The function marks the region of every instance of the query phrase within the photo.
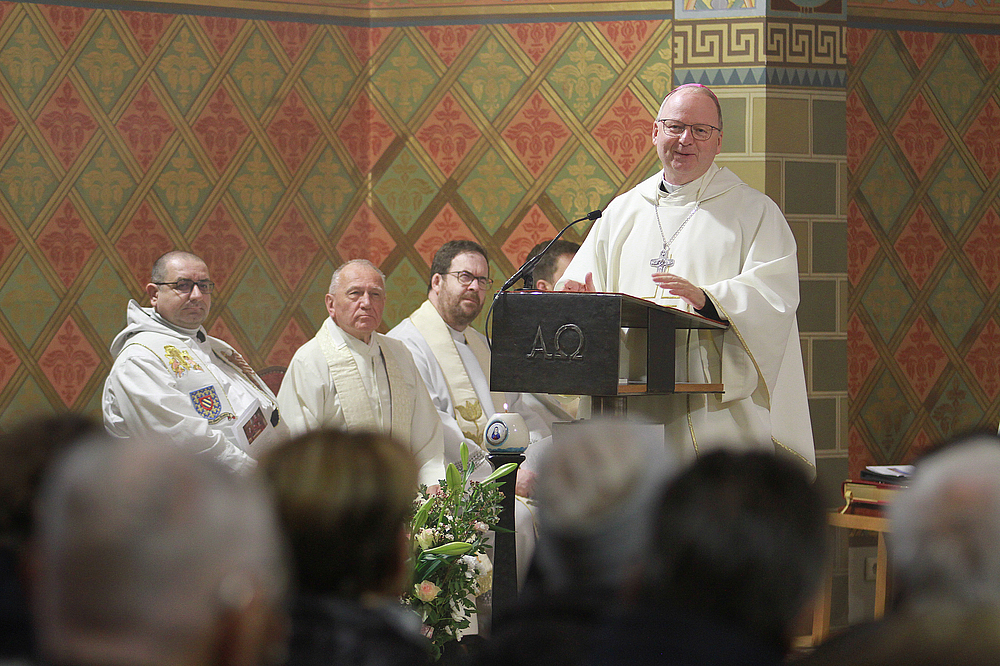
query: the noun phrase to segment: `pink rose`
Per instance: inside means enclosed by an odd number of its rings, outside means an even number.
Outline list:
[[[414,586],[415,592],[415,596],[420,600],[424,602],[429,602],[436,598],[441,591],[441,588],[429,580],[425,580]]]

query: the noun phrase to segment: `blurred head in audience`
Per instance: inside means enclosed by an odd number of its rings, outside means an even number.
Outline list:
[[[316,430],[293,439],[264,456],[261,469],[274,488],[281,520],[289,538],[300,590],[306,593],[354,599],[400,595],[408,579],[406,565],[409,549],[407,530],[418,483],[418,466],[409,450],[387,436],[379,434],[353,434],[332,430]]]
[[[552,291],[580,247],[578,243],[562,239],[554,241],[551,247],[539,260],[532,270],[532,277],[535,289],[542,291]],[[548,245],[549,241],[542,241],[534,246],[529,253],[528,258],[536,256]]]
[[[4,547],[20,552],[32,531],[34,501],[44,472],[55,458],[81,438],[103,432],[103,426],[87,417],[72,413],[36,417],[26,421],[0,436],[0,538]]]
[[[270,662],[283,655],[286,621],[282,612],[287,576],[276,518],[269,495],[254,480],[234,475],[214,460],[168,444],[100,437],[79,445],[54,466],[43,487],[38,507],[38,534],[34,552],[34,608],[41,654],[47,663],[92,665],[143,664],[156,666],[199,665],[249,666]]]
[[[565,437],[555,437],[541,462],[538,485],[539,537],[536,548],[535,563],[544,592],[562,593],[583,589],[618,592],[639,576],[650,539],[649,520],[650,511],[663,485],[669,467],[662,444],[635,436],[624,423],[592,421],[586,424],[575,424]]]
[[[678,475],[663,494],[655,521],[654,547],[649,575],[650,591],[655,600],[739,630],[776,649],[787,650],[795,620],[817,592],[825,566],[826,526],[822,501],[799,465],[766,453],[738,453],[719,451],[706,454]]]
[[[83,437],[103,432],[103,427],[86,417],[71,413],[34,417],[0,435],[0,660],[32,657],[35,650],[31,618],[26,591],[27,545],[34,531],[33,510],[42,476],[56,457]]]
[[[902,610],[937,610],[946,605],[964,607],[987,606],[1000,610],[1000,439],[994,434],[973,434],[960,437],[919,461],[909,488],[901,492],[890,508],[891,532],[888,536],[896,602]]]

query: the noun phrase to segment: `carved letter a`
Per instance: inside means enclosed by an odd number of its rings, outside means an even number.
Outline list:
[[[531,351],[527,354],[527,358],[535,358],[536,355],[540,353],[543,358],[550,358],[545,345],[544,339],[540,325],[539,324],[536,333]]]

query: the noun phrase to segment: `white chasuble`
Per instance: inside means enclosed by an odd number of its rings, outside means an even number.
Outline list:
[[[370,344],[355,339],[342,331],[331,319],[327,319],[314,337],[299,348],[292,357],[278,393],[278,405],[293,434],[298,434],[321,427],[341,428],[351,432],[370,431],[387,433],[410,447],[420,466],[420,482],[429,485],[436,484],[444,475],[443,444],[443,427],[408,349],[402,343],[373,332]]]
[[[662,173],[658,173],[612,201],[592,229],[560,281],[559,288],[568,280],[583,282],[587,273],[592,273],[596,291],[625,293],[684,310],[693,308],[658,288],[651,276],[656,270],[651,264],[663,251],[664,241],[680,230],[668,251],[675,264],[668,270],[702,288],[731,328],[722,335],[706,331],[678,332],[676,361],[679,375],[690,382],[716,382],[720,366],[725,393],[637,397],[629,400],[629,414],[643,416],[665,424],[667,441],[677,454],[688,458],[711,447],[762,448],[787,452],[815,469],[815,457],[795,315],[799,297],[795,240],[780,210],[770,199],[739,180],[731,171],[713,165],[705,175],[668,193],[661,191]]]
[[[207,335],[203,328],[183,329],[172,326],[151,309],[130,300],[126,315],[127,324],[110,346],[115,361],[105,382],[102,397],[102,411],[106,430],[113,436],[121,438],[148,437],[170,441],[202,454],[213,456],[232,469],[245,472],[255,466],[255,458],[265,450],[285,440],[290,433],[278,410],[275,396],[239,353],[225,342]]]

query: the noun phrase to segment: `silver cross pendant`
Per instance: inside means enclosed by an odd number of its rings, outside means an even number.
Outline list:
[[[665,272],[665,269],[671,267],[675,264],[675,260],[669,256],[667,248],[663,248],[658,257],[650,261],[650,265],[656,269],[658,273]]]

